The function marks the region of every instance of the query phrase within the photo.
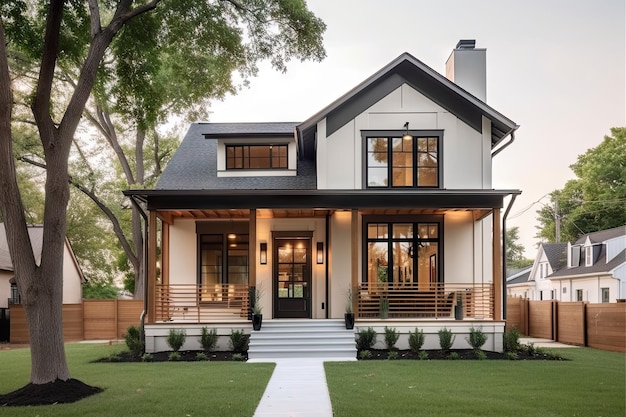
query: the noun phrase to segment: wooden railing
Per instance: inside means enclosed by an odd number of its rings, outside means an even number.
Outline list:
[[[247,285],[235,284],[212,284],[208,285],[156,285],[156,321],[163,321],[202,322],[218,319],[224,319],[247,318],[249,309],[249,290]]]
[[[357,315],[361,318],[453,318],[455,313],[455,307],[458,303],[462,308],[464,318],[474,318],[489,319],[493,318],[494,302],[493,284],[453,283],[424,284],[412,283],[404,283],[400,286],[378,283],[371,284],[365,283],[358,287],[358,308]]]

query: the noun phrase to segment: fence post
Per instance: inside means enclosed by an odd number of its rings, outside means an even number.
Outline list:
[[[588,345],[588,331],[587,310],[587,302],[584,302],[583,305],[583,344],[586,348]]]
[[[558,300],[553,300],[552,303],[552,337],[553,335],[552,340],[558,341],[558,304]]]

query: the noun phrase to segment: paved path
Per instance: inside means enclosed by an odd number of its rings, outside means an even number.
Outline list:
[[[526,344],[533,343],[534,347],[551,348],[575,348],[579,346],[560,343],[550,339],[537,338],[527,337],[521,337],[519,340],[520,344]]]
[[[332,409],[323,365],[324,359],[276,359],[276,366],[260,402],[253,417],[332,417]]]

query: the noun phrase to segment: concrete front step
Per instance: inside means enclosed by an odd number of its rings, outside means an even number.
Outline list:
[[[261,330],[251,332],[248,357],[252,361],[261,361],[265,359],[298,358],[331,358],[335,360],[356,360],[356,347],[354,331],[345,329],[343,320],[269,320],[263,323]]]

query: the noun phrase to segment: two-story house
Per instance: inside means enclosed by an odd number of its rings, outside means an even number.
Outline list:
[[[216,327],[224,334],[231,329],[251,329],[248,313],[251,289],[261,289],[264,323],[261,334],[270,323],[293,323],[302,329],[309,323],[341,320],[349,303],[355,312],[357,328],[372,326],[381,333],[384,326],[395,327],[404,335],[418,327],[427,334],[427,347],[437,348],[437,331],[443,327],[454,330],[459,347],[472,326],[482,328],[489,336],[486,349],[502,350],[504,281],[502,270],[502,222],[519,190],[497,190],[492,188],[492,158],[511,143],[517,124],[486,104],[486,51],[475,47],[474,41],[460,41],[446,63],[447,78],[406,52],[304,122],[258,123],[193,123],[153,190],[128,190],[124,193],[147,211],[147,253],[148,257],[145,331],[147,351],[167,350],[164,340],[169,328],[185,328],[188,335],[198,333],[201,326]]]

